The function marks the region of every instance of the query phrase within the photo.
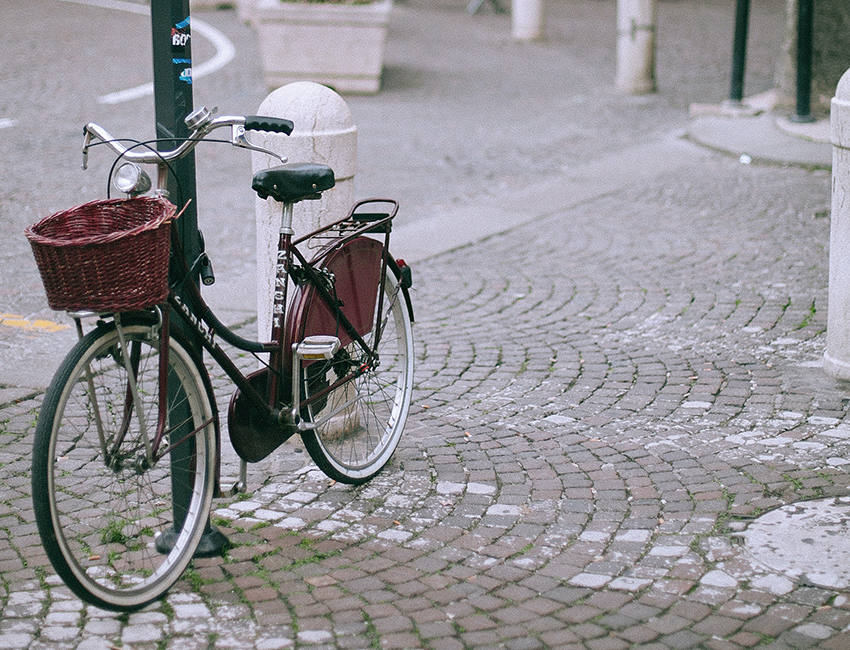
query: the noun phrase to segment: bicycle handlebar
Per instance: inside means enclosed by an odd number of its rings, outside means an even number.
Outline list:
[[[252,144],[245,138],[245,130],[281,133],[289,135],[295,126],[290,120],[261,116],[222,116],[202,120],[183,142],[171,151],[153,151],[149,150],[133,151],[123,145],[102,127],[94,123],[87,124],[84,128],[83,169],[87,168],[88,150],[94,138],[102,141],[120,157],[132,162],[142,164],[156,164],[172,162],[183,157],[193,150],[208,134],[217,129],[228,126],[232,129],[230,143],[233,145],[269,154],[281,158],[275,153]]]

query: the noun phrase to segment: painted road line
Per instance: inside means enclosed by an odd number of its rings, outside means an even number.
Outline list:
[[[52,333],[69,329],[71,325],[57,323],[46,319],[28,319],[20,315],[0,312],[0,326],[16,328],[31,332]]]
[[[206,76],[226,66],[235,56],[235,48],[230,40],[221,32],[204,21],[193,17],[191,21],[192,32],[208,40],[216,50],[216,54],[210,59],[194,67],[192,74],[193,80]],[[115,0],[59,0],[69,2],[145,15],[150,15],[150,6]],[[153,94],[153,82],[127,89],[107,94],[99,97],[97,102],[105,104],[116,104],[121,103]]]
[[[16,125],[16,121],[12,119],[6,118],[0,118],[0,129],[6,128],[10,128]]]

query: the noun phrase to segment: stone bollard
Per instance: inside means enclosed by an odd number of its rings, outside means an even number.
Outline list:
[[[513,0],[511,9],[512,27],[512,38],[521,41],[540,39],[544,34],[544,0]]]
[[[263,101],[258,110],[259,115],[288,119],[294,122],[295,128],[290,136],[270,133],[253,133],[250,138],[257,144],[288,158],[288,162],[310,162],[326,164],[334,170],[337,186],[323,193],[322,199],[298,202],[294,208],[293,229],[297,238],[346,215],[354,203],[354,179],[357,157],[357,132],[348,106],[338,94],[329,88],[312,82],[296,82],[276,89]],[[271,334],[272,320],[271,306],[274,291],[276,258],[281,216],[281,204],[274,201],[256,199],[258,335],[261,340],[268,340]],[[254,153],[252,159],[254,172],[281,164],[266,154]]]
[[[655,70],[655,54],[656,10],[657,0],[617,0],[617,49],[616,86],[619,91],[630,94],[653,93],[656,89]]]
[[[850,380],[850,69],[843,74],[838,84],[835,95],[831,102],[831,139],[833,148],[830,249],[827,332],[827,344],[823,362],[824,372],[838,379]]]

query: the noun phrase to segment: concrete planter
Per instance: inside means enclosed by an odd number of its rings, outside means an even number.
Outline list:
[[[347,4],[284,2],[280,0],[255,0],[251,14],[251,21],[258,33],[260,50],[267,86],[274,88],[296,81],[312,81],[329,86],[340,93],[374,94],[379,90],[381,73],[392,0],[380,0],[367,4]]]
[[[256,0],[236,0],[236,6],[237,16],[239,20],[247,24],[254,25],[253,14],[256,3]]]

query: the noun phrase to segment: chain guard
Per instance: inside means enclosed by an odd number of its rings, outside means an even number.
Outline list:
[[[272,420],[264,414],[257,411],[246,397],[237,389],[232,397],[228,413],[228,427],[230,439],[234,449],[240,458],[248,462],[258,462],[264,459],[298,431],[293,424],[282,424]],[[266,393],[268,370],[264,369],[248,375],[248,382],[262,395]]]

